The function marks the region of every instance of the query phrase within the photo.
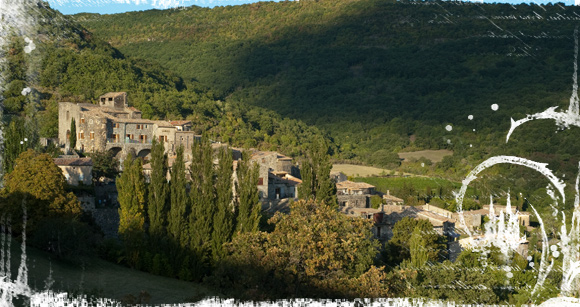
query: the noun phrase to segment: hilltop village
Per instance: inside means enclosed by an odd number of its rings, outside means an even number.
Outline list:
[[[58,143],[65,153],[54,160],[70,185],[93,185],[92,170],[92,160],[88,157],[81,157],[76,153],[89,153],[97,151],[108,152],[122,162],[129,153],[143,160],[143,172],[146,178],[151,175],[151,166],[148,162],[151,156],[152,140],[162,141],[170,170],[175,160],[177,148],[183,147],[186,166],[191,163],[193,142],[201,140],[201,136],[192,131],[192,122],[185,120],[151,120],[141,118],[141,111],[129,106],[126,92],[115,92],[101,95],[96,103],[81,103],[59,102],[59,134]],[[529,212],[516,212],[514,207],[495,206],[495,210],[488,205],[478,210],[464,212],[465,227],[460,223],[460,214],[428,204],[420,206],[406,206],[404,200],[393,195],[376,191],[375,186],[362,182],[352,182],[342,173],[330,174],[336,188],[336,194],[340,212],[351,217],[373,220],[373,235],[384,244],[393,237],[393,228],[397,222],[406,217],[429,221],[436,233],[446,238],[448,259],[454,260],[464,247],[474,243],[464,240],[460,243],[459,236],[467,228],[473,232],[481,229],[483,218],[493,215],[498,216],[502,213],[516,215],[520,225],[530,228]],[[298,188],[301,183],[300,164],[293,162],[292,158],[277,152],[249,149],[251,160],[259,166],[259,175],[257,187],[264,214],[272,215],[278,211],[288,213],[290,202],[299,199]],[[108,236],[115,237],[118,229],[117,194],[113,178],[108,179],[109,184],[100,184],[104,178],[97,178],[94,196],[83,194],[78,195],[83,205],[83,210],[90,211]],[[211,145],[214,151],[223,147],[227,148],[231,153],[235,165],[240,158],[244,149],[236,148],[214,141]],[[75,148],[70,147],[71,126],[75,124],[76,142]],[[380,206],[376,208],[371,207],[372,196],[379,196],[382,200]],[[527,242],[523,242],[518,251],[523,255],[527,253]]]

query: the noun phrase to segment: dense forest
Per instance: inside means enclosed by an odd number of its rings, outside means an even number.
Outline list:
[[[340,1],[261,2],[247,5],[206,8],[194,6],[180,9],[133,12],[112,15],[80,14],[72,16],[98,38],[108,42],[130,59],[144,59],[157,63],[182,78],[184,85],[210,89],[214,98],[226,106],[244,109],[258,107],[261,113],[250,112],[254,117],[246,116],[254,129],[275,132],[256,141],[268,144],[284,144],[291,133],[284,136],[273,130],[279,124],[270,122],[267,116],[272,113],[319,131],[331,141],[331,153],[335,161],[352,161],[460,181],[478,164],[487,158],[498,154],[519,156],[547,164],[558,175],[574,179],[578,169],[577,127],[559,131],[553,121],[536,121],[518,128],[506,144],[505,138],[512,118],[516,120],[552,107],[567,109],[572,91],[574,67],[574,31],[580,18],[580,9],[560,3],[542,5],[530,4],[489,4],[461,2],[356,0]],[[522,195],[541,208],[549,208],[550,198],[545,195],[547,182],[529,170],[518,167],[497,166],[482,174],[475,196],[510,192]],[[425,149],[450,149],[455,153],[437,164],[425,159],[401,161],[396,153]],[[221,129],[220,137],[235,144],[245,141]],[[304,153],[304,149],[286,152],[291,155]]]
[[[539,152],[546,154],[569,155],[579,151],[575,142],[565,142],[573,136],[567,134],[553,143],[567,146],[541,145],[525,135],[553,136],[554,129],[523,129],[514,136],[512,143],[505,147],[504,140],[510,121],[555,105],[565,108],[571,92],[574,52],[573,34],[579,9],[561,4],[533,5],[486,4],[455,2],[424,2],[359,0],[355,1],[308,1],[271,3],[263,2],[246,5],[209,8],[193,7],[170,10],[154,10],[112,15],[80,14],[73,17],[84,26],[127,56],[155,61],[183,78],[185,83],[197,83],[211,89],[216,98],[233,105],[258,106],[316,127],[328,133],[336,145],[335,158],[352,159],[377,165],[392,166],[398,163],[396,152],[426,149],[452,149],[456,153],[451,162],[461,170],[465,170],[459,161],[467,157],[470,164],[496,152],[527,155]],[[491,111],[491,104],[498,104],[500,110]],[[445,130],[446,125],[452,125],[453,131]]]
[[[361,0],[339,1],[322,0],[255,4],[212,8],[195,7],[108,15],[86,14],[65,17],[42,2],[30,12],[38,23],[33,39],[37,49],[30,51],[30,38],[14,33],[5,51],[7,68],[2,96],[6,137],[4,156],[7,187],[0,196],[2,209],[17,212],[23,195],[38,198],[52,190],[59,195],[39,201],[37,216],[47,219],[31,228],[33,244],[46,249],[44,234],[71,249],[67,256],[98,251],[103,258],[157,274],[188,280],[202,281],[241,299],[269,299],[308,296],[341,298],[410,296],[457,300],[461,302],[524,303],[543,300],[557,294],[558,276],[548,276],[547,286],[532,298],[528,285],[536,282],[534,264],[539,262],[538,234],[530,236],[534,241],[527,260],[518,256],[506,261],[496,251],[478,256],[466,250],[455,263],[445,262],[444,238],[434,234],[431,224],[407,219],[393,228],[393,238],[383,247],[370,238],[370,222],[350,219],[336,210],[335,193],[328,178],[329,159],[358,162],[457,180],[486,158],[496,154],[517,155],[548,164],[558,177],[576,178],[579,146],[574,129],[558,131],[552,121],[537,122],[518,129],[506,145],[505,138],[511,118],[518,119],[556,105],[565,110],[573,87],[574,33],[580,10],[560,4],[529,5]],[[19,183],[35,180],[33,172],[22,166],[51,164],[48,156],[26,151],[30,146],[39,149],[38,138],[57,136],[58,101],[91,102],[108,91],[127,91],[131,105],[143,110],[143,117],[155,119],[191,119],[198,133],[235,146],[275,150],[302,160],[306,200],[293,203],[291,213],[259,218],[250,209],[235,217],[236,222],[221,230],[222,220],[232,220],[221,196],[231,198],[225,166],[221,177],[207,165],[193,171],[204,176],[190,180],[176,176],[169,186],[163,178],[165,164],[157,161],[159,189],[142,178],[141,160],[126,159],[125,171],[117,179],[120,195],[122,224],[120,230],[122,242],[89,240],[91,247],[78,245],[89,224],[78,225],[78,202],[68,196],[61,173],[52,168],[58,186],[30,192]],[[515,205],[523,211],[531,201],[545,218],[549,237],[556,237],[559,225],[552,214],[545,179],[537,178],[531,170],[515,167],[495,167],[471,187],[469,205],[480,206],[473,199],[509,189]],[[454,211],[452,191],[458,184],[443,181],[422,186],[372,179],[379,189],[391,189],[414,204],[427,201]],[[424,158],[401,163],[397,152],[449,148],[454,154],[435,164]],[[441,291],[433,286],[452,283],[457,280],[470,280],[484,288]],[[66,240],[58,236],[57,223],[71,228],[76,237]],[[507,266],[515,270],[509,286],[502,270]],[[213,203],[217,209],[204,216],[203,207]],[[567,185],[568,199],[573,199],[573,185]],[[201,187],[185,194],[186,184]],[[141,216],[134,222],[128,218],[136,210]],[[64,224],[60,219],[63,212],[70,214]],[[325,167],[313,166],[322,159]]]

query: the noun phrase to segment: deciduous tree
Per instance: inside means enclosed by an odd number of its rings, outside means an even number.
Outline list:
[[[384,275],[373,269],[373,262],[378,252],[379,242],[372,238],[370,221],[363,219],[354,219],[340,213],[331,205],[309,201],[300,201],[292,204],[289,214],[277,213],[269,222],[275,224],[274,232],[248,232],[236,236],[229,247],[229,254],[222,269],[217,272],[215,277],[222,282],[233,282],[225,287],[233,286],[252,290],[253,295],[269,298],[295,296],[324,297],[354,297],[362,295],[352,285],[361,283],[372,284],[375,290],[373,295],[385,297],[389,294]]]

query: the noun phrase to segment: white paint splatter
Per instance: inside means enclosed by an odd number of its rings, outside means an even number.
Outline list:
[[[449,139],[447,139],[447,144],[451,144],[451,140]]]
[[[448,131],[452,131],[452,129],[453,129],[451,125],[448,125],[444,128]]]
[[[561,129],[569,128],[572,126],[580,127],[579,101],[578,94],[578,77],[577,79],[578,67],[577,63],[578,55],[578,29],[576,28],[574,33],[575,41],[575,54],[574,63],[573,84],[573,88],[568,110],[563,112],[557,112],[556,110],[558,106],[551,107],[542,112],[531,115],[529,115],[525,118],[515,121],[511,118],[511,126],[506,138],[506,144],[514,130],[521,125],[527,122],[538,119],[552,119],[556,121],[556,125]]]
[[[24,96],[28,95],[31,92],[31,88],[27,87],[25,88],[21,91],[22,96],[23,95]]]
[[[497,111],[499,108],[498,104],[493,104],[492,103],[491,108],[493,111]]]
[[[473,115],[469,115],[468,118],[469,120],[473,120],[474,116],[473,118]]]
[[[26,37],[24,39],[27,44],[24,48],[24,52],[28,54],[29,53],[36,49],[36,45],[34,43],[30,38]]]

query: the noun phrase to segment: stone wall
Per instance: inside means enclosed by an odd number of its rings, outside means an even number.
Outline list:
[[[85,185],[92,185],[92,166],[67,166],[59,165],[59,167],[63,173],[66,179],[68,184],[77,186],[81,181]]]
[[[358,208],[369,208],[370,206],[369,195],[337,195],[337,199],[340,206],[344,206]]]

